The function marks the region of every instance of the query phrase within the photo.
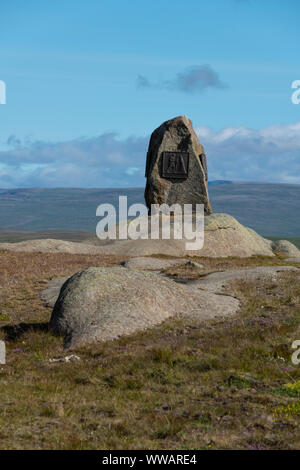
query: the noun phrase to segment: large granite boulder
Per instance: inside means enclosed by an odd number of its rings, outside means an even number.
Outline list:
[[[193,128],[192,123],[186,116],[180,116],[165,122],[153,132],[151,136],[147,155],[146,170],[146,175],[147,181],[145,191],[145,200],[150,211],[152,204],[167,204],[170,206],[175,203],[182,205],[185,204],[192,204],[194,211],[196,208],[196,204],[203,204],[205,215],[211,214],[212,210],[209,200],[207,185],[207,166],[205,152],[196,135]]]
[[[222,317],[236,312],[239,306],[238,300],[229,296],[217,295],[181,285],[156,273],[129,269],[122,267],[90,267],[74,275],[63,284],[53,310],[50,322],[50,327],[55,334],[59,334],[65,336],[65,346],[74,348],[89,343],[107,341],[153,326],[174,315],[187,315],[200,320],[209,319],[218,316]],[[53,300],[53,291],[47,301]]]

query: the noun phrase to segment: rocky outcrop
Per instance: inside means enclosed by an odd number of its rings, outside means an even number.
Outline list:
[[[215,214],[205,218],[205,238],[203,250],[200,250],[199,256],[216,257],[226,257],[230,256],[245,257],[256,255],[274,256],[270,245],[270,241],[262,237],[253,230],[246,227],[241,224],[234,218],[227,214]]]

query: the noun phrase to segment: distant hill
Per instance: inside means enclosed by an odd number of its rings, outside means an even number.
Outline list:
[[[300,185],[278,184],[268,183],[236,183],[229,185],[211,186],[209,192],[212,205],[215,212],[227,212],[234,216],[242,224],[252,228],[262,235],[293,237],[300,237]]]
[[[86,231],[95,232],[95,228],[99,218],[95,216],[97,206],[104,202],[114,204],[117,208],[119,195],[128,195],[128,205],[144,202],[143,193],[143,188],[121,189],[77,189],[72,188],[42,189],[35,188],[33,189],[24,189],[0,190],[0,226],[2,231],[69,231]],[[300,185],[253,183],[224,183],[219,182],[210,184],[209,192],[214,212],[223,212],[231,214],[243,224],[252,228],[264,236],[285,237],[300,237]]]

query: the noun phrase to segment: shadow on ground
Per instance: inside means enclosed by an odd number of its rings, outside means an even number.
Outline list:
[[[5,333],[5,341],[15,341],[21,338],[23,334],[29,331],[36,332],[44,331],[48,331],[49,329],[49,324],[48,322],[38,323],[23,323],[25,322],[14,325],[6,325],[1,327],[0,330],[1,331]]]

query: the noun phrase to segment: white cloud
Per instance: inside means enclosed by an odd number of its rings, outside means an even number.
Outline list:
[[[9,149],[0,153],[0,188],[26,187],[130,187],[145,186],[144,168],[149,137],[131,137],[119,140],[116,134],[111,133],[92,138],[55,143],[47,142],[22,142],[15,136],[8,140]],[[244,127],[229,127],[216,131],[208,127],[196,127],[196,131],[208,157],[209,180],[222,179],[292,183],[300,183],[300,122],[286,126],[275,125],[257,130]]]
[[[219,131],[215,131],[207,127],[196,127],[196,132],[207,153],[210,179],[228,179],[252,181],[261,181],[291,183],[300,183],[300,122],[289,125],[276,125],[256,130],[243,127],[227,127]]]
[[[30,187],[34,186],[47,187],[115,187],[121,186],[128,187],[137,186],[137,179],[140,171],[139,185],[143,185],[144,164],[148,140],[147,138],[130,137],[119,141],[116,134],[110,133],[93,138],[54,143],[44,142],[33,142],[22,145],[15,136],[7,141],[11,148],[0,152],[0,187],[8,188],[15,187]]]

